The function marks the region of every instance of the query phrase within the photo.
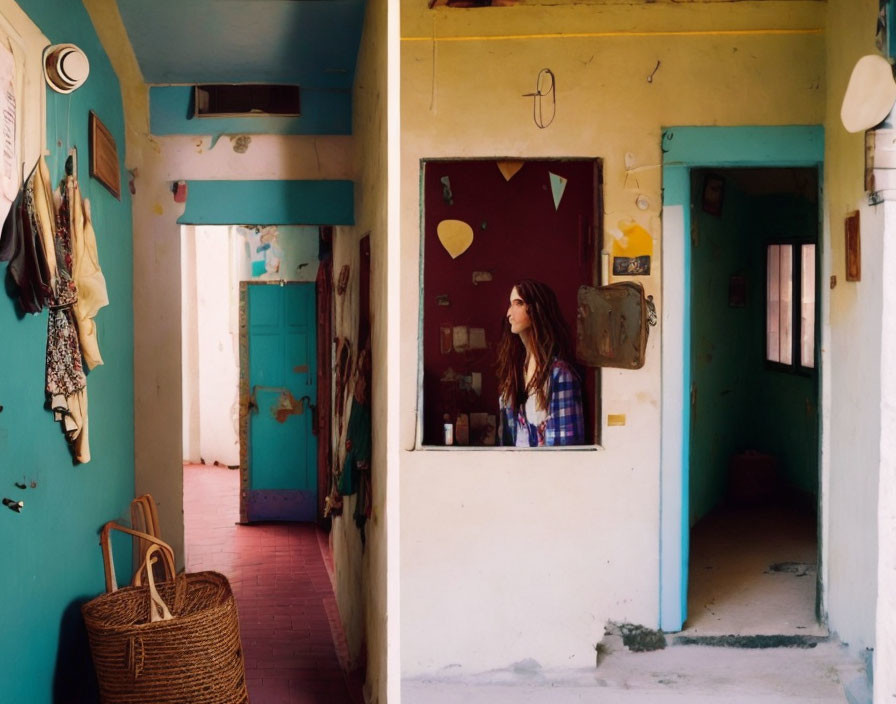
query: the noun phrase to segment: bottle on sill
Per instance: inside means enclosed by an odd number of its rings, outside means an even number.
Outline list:
[[[448,413],[443,414],[443,441],[445,446],[452,446],[454,443],[454,426]]]

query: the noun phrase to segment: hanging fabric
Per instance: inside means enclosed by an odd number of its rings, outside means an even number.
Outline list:
[[[87,430],[87,408],[86,377],[83,369],[81,349],[74,309],[78,296],[77,287],[72,273],[74,266],[74,246],[72,236],[72,197],[74,193],[74,177],[69,173],[66,177],[55,217],[54,246],[57,270],[53,291],[47,302],[49,312],[46,357],[46,392],[56,420],[61,422],[75,460],[86,463],[90,458]],[[40,170],[41,176],[48,176],[44,164]],[[49,184],[47,177],[44,186]]]
[[[101,308],[109,304],[106,282],[99,263],[95,234],[90,215],[90,202],[83,199],[77,180],[73,177],[67,177],[66,188],[71,190],[69,197],[71,208],[71,228],[73,252],[73,277],[78,293],[74,308],[78,328],[80,345],[85,364],[90,369],[103,364],[99,349],[96,324],[93,319]]]
[[[76,166],[70,158],[66,165],[67,174],[60,192],[55,198],[46,161],[41,157],[20,191],[4,223],[0,237],[0,260],[9,260],[8,273],[18,306],[23,312],[38,313],[46,306],[48,313],[45,389],[49,406],[62,426],[76,462],[87,462],[90,458],[87,428],[87,397],[84,364],[89,368],[104,363],[99,351],[94,317],[99,309],[109,303],[104,276],[99,266],[95,233],[91,222],[88,202],[82,199],[76,177]]]
[[[24,313],[37,313],[42,310],[53,286],[56,268],[51,239],[44,239],[54,231],[52,224],[39,221],[35,203],[37,186],[37,200],[41,202],[39,164],[31,173],[20,190],[5,220],[0,237],[0,261],[9,261],[7,275],[19,309]]]

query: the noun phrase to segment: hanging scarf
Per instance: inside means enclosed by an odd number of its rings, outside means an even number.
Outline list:
[[[56,420],[60,421],[70,445],[74,459],[78,462],[87,462],[90,458],[87,436],[87,411],[86,378],[83,367],[79,336],[74,307],[78,300],[78,291],[73,275],[74,264],[72,232],[71,202],[75,187],[73,178],[70,174],[64,182],[61,201],[56,211],[53,244],[56,266],[55,284],[47,301],[49,311],[46,356],[46,393]],[[45,166],[40,171],[45,174]]]

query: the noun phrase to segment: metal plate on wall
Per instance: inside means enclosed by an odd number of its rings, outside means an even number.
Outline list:
[[[581,286],[578,291],[577,323],[576,328],[576,358],[580,363],[593,367],[610,367],[637,369],[644,365],[647,336],[647,305],[642,285],[632,282],[623,282],[600,287]]]

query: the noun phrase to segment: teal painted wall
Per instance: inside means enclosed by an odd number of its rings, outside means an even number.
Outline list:
[[[762,443],[760,449],[779,458],[779,467],[789,487],[814,501],[818,493],[818,455],[819,451],[818,384],[817,373],[794,374],[767,368],[764,361],[764,347],[754,345],[751,386],[753,393],[752,405],[767,412],[757,414],[753,420],[757,434],[756,443]],[[818,217],[818,203],[795,197],[767,195],[751,199],[751,211],[754,216],[754,233],[766,233],[763,246],[753,250],[751,279],[765,283],[765,246],[772,240],[780,242],[794,241],[795,253],[799,251],[798,240],[805,238],[817,241]],[[764,342],[765,316],[764,299],[760,290],[757,305],[753,306],[753,336]]]
[[[82,4],[68,0],[19,0],[22,7],[52,42],[75,42],[89,57],[91,72],[86,84],[68,96],[47,91],[47,161],[53,178],[61,177],[68,145],[79,147],[79,178],[84,194],[91,202],[100,258],[111,303],[97,314],[99,340],[105,363],[88,376],[90,446],[93,459],[85,465],[73,466],[62,432],[44,407],[44,365],[47,313],[18,319],[10,297],[0,294],[0,405],[0,494],[26,502],[21,515],[0,506],[0,624],[0,678],[3,701],[36,703],[92,701],[92,670],[80,615],[80,603],[105,589],[97,534],[103,522],[126,514],[133,491],[133,352],[131,202],[125,180],[121,202],[88,176],[88,110],[94,110],[116,138],[121,166],[124,152],[124,121],[118,81]],[[122,543],[118,566],[130,567],[128,543]],[[13,484],[24,481],[38,486],[21,491]],[[5,280],[6,264],[2,263],[0,274]]]
[[[698,195],[693,206],[692,261],[691,370],[697,398],[691,413],[690,476],[690,522],[691,526],[725,497],[729,459],[735,454],[750,449],[774,455],[787,486],[805,495],[817,496],[818,450],[817,381],[815,374],[796,374],[767,367],[765,360],[765,247],[768,242],[815,236],[818,218],[817,203],[792,195],[751,195],[744,192],[729,178],[726,182],[722,217],[703,212]],[[740,308],[728,306],[729,277],[739,274],[746,276],[746,307]],[[693,172],[692,193],[702,193],[703,171]]]
[[[298,225],[354,225],[354,185],[352,181],[344,180],[315,181],[311,180],[269,180],[235,181],[188,181],[186,209],[177,222],[184,224],[205,225],[248,224],[257,225],[287,224]]]
[[[718,217],[703,212],[698,202],[693,209],[691,276],[691,323],[692,327],[691,356],[692,381],[696,388],[696,397],[691,409],[690,520],[691,526],[722,499],[726,486],[726,470],[730,456],[749,445],[748,411],[750,407],[747,359],[751,344],[761,344],[760,340],[752,341],[750,308],[731,308],[728,304],[729,277],[735,274],[747,274],[749,243],[742,226],[749,206],[742,194],[729,186],[725,192],[722,216]],[[695,172],[691,192],[699,194],[702,190],[701,172]],[[748,280],[754,284],[751,271]]]
[[[192,86],[151,86],[150,91],[150,132],[156,136],[168,135],[275,134],[286,135],[351,135],[351,93],[346,90],[324,90],[302,89],[300,98],[302,116],[293,117],[193,118]]]

